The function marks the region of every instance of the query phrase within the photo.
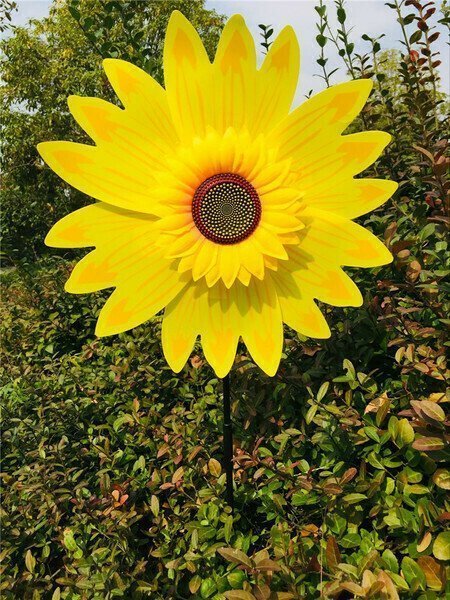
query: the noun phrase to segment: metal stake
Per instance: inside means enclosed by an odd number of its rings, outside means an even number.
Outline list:
[[[230,381],[229,374],[222,379],[223,387],[223,404],[224,410],[223,433],[223,444],[224,450],[223,463],[223,467],[226,474],[226,499],[233,512],[234,506],[233,483],[233,439],[231,415],[230,388]]]

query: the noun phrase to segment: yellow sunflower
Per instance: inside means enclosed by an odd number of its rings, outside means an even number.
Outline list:
[[[302,334],[316,338],[329,338],[330,330],[314,300],[338,306],[360,306],[362,295],[341,267],[374,267],[391,262],[391,254],[375,236],[351,220],[385,203],[398,186],[389,180],[353,178],[374,162],[391,139],[387,133],[374,131],[341,135],[366,102],[373,84],[368,79],[353,81],[329,88],[290,112],[299,72],[299,47],[292,27],[286,27],[278,36],[258,70],[254,41],[240,14],[231,17],[224,29],[212,64],[197,33],[179,11],[171,15],[164,47],[165,89],[139,68],[123,60],[105,59],[104,69],[124,109],[97,98],[69,97],[69,110],[96,145],[86,145],[64,141],[43,142],[37,147],[44,160],[65,181],[100,202],[75,211],[58,222],[47,235],[46,244],[56,247],[96,247],[75,266],[65,290],[80,294],[115,287],[101,311],[96,330],[99,337],[119,333],[139,325],[163,309],[162,344],[167,361],[174,371],[181,371],[200,335],[205,356],[219,377],[225,377],[232,365],[240,337],[256,363],[269,375],[275,375],[282,354],[283,322]]]

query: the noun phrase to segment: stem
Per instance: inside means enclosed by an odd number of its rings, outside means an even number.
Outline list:
[[[224,410],[223,433],[223,442],[224,448],[223,465],[226,475],[226,499],[233,512],[234,505],[233,488],[233,440],[231,414],[230,389],[230,379],[228,374],[222,379],[223,387],[223,404]]]

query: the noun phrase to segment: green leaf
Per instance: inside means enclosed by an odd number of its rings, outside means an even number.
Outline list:
[[[78,546],[71,530],[67,528],[67,529],[64,530],[63,535],[63,541],[64,545],[69,551],[74,552],[78,550]]]
[[[225,540],[228,544],[229,543],[231,538],[233,527],[234,520],[232,515],[228,515],[226,518],[224,528],[224,532]]]
[[[190,579],[189,584],[189,589],[192,594],[196,594],[196,593],[199,589],[202,583],[202,581],[201,577],[197,574]]]
[[[398,421],[397,433],[395,438],[395,442],[399,448],[403,448],[404,446],[413,442],[414,438],[414,431],[411,425],[408,420],[405,418]]]
[[[367,460],[367,462],[375,468],[378,469],[385,470],[385,468],[381,462],[379,461],[375,451],[373,451],[368,455]]]
[[[350,548],[360,546],[361,542],[361,538],[358,534],[354,533],[348,533],[342,537],[339,544],[345,548]]]
[[[234,570],[234,571],[228,574],[227,577],[228,582],[230,586],[234,589],[241,589],[244,581],[245,581],[246,577],[244,571],[240,570]]]
[[[425,575],[419,566],[414,560],[409,557],[405,556],[402,561],[401,565],[401,569],[404,577],[409,586],[413,585],[416,580],[421,588],[419,589],[426,590],[426,580]]]
[[[346,20],[346,13],[344,9],[342,8],[338,8],[337,11],[337,18],[339,23],[343,24]]]
[[[410,44],[413,44],[420,40],[422,36],[422,32],[419,30],[417,30],[410,36],[409,41]]]
[[[232,590],[224,593],[225,598],[229,600],[255,600],[255,596],[249,592],[242,590]]]
[[[422,400],[422,401],[414,403],[424,415],[430,419],[441,423],[445,422],[446,417],[444,412],[442,408],[435,402],[427,400]]]
[[[30,550],[27,550],[25,557],[25,563],[27,570],[31,573],[33,573],[36,565],[36,560],[33,556]]]
[[[319,402],[323,399],[327,392],[329,387],[330,383],[328,380],[321,385],[317,394],[317,401]]]
[[[398,573],[399,567],[397,559],[394,554],[390,549],[385,549],[382,554],[382,559],[386,565],[387,569],[392,572],[394,573]]]
[[[327,39],[324,35],[320,34],[316,36],[316,40],[319,46],[322,48],[326,45],[327,41]]]
[[[211,597],[216,591],[217,589],[216,584],[213,579],[209,577],[209,578],[206,579],[202,581],[200,588],[200,597],[203,599],[207,599]]]
[[[355,504],[367,499],[367,496],[363,494],[359,493],[350,493],[352,494],[348,494],[341,499],[345,502],[345,503],[350,505]]]
[[[120,430],[122,426],[126,423],[130,424],[134,422],[133,417],[128,414],[124,414],[115,419],[115,420],[113,424],[113,428],[116,432]]]
[[[437,537],[433,545],[433,555],[439,560],[447,561],[450,560],[450,530],[445,532],[441,532]]]
[[[213,476],[217,478],[220,476],[222,469],[221,465],[219,461],[213,458],[211,458],[208,463],[208,467],[209,471]]]
[[[158,497],[156,495],[152,495],[151,499],[150,506],[151,511],[155,517],[158,517],[159,512],[160,508],[159,501]]]
[[[434,483],[439,487],[443,489],[450,490],[450,471],[447,469],[437,469],[434,474],[432,478]]]

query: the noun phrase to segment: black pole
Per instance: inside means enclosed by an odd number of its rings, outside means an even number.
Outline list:
[[[233,464],[232,460],[233,456],[233,440],[231,414],[230,389],[230,381],[229,374],[222,379],[223,387],[223,403],[224,411],[223,434],[223,442],[224,450],[223,465],[226,475],[226,499],[233,512],[234,505],[233,488]]]

